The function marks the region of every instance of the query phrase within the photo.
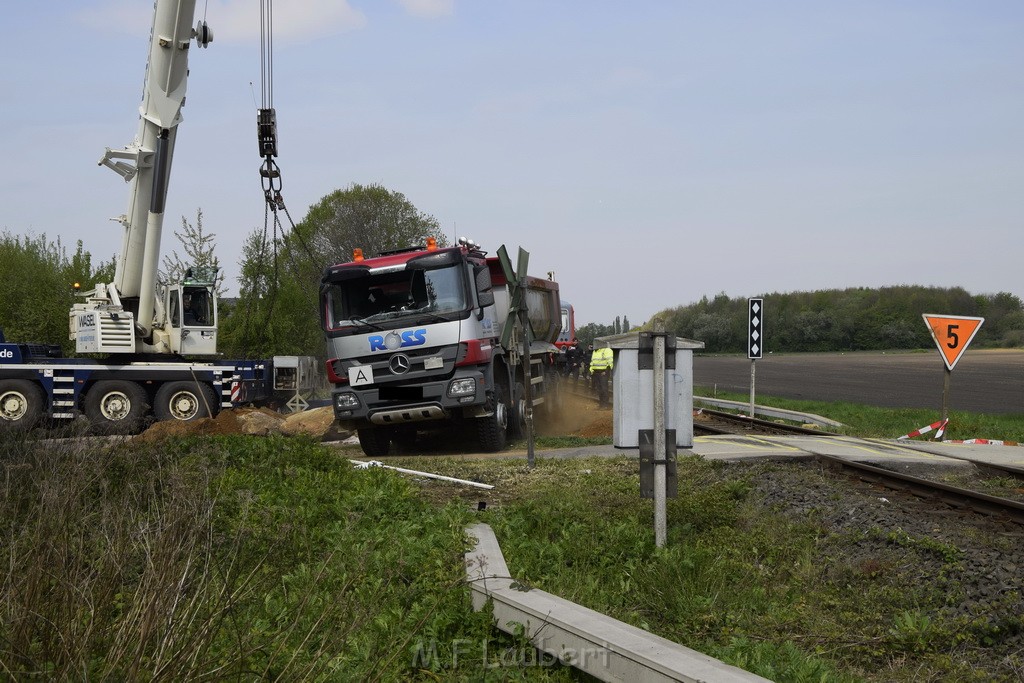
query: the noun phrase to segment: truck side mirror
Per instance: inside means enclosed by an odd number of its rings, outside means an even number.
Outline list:
[[[475,275],[478,305],[482,308],[495,304],[495,299],[492,287],[492,283],[489,268],[485,265],[474,267]]]

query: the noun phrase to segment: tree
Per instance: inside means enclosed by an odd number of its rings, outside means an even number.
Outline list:
[[[614,333],[614,328],[609,325],[604,325],[596,323],[589,323],[577,329],[577,339],[581,347],[585,349],[589,345],[593,344],[594,339],[599,337],[608,336]]]
[[[293,249],[302,249],[306,256],[314,256],[320,270],[327,264],[349,261],[355,248],[361,248],[368,258],[386,250],[424,243],[427,237],[435,237],[440,245],[445,245],[446,241],[435,218],[418,210],[402,193],[389,190],[378,184],[366,185],[353,184],[344,190],[336,190],[312,206],[289,239]]]
[[[447,244],[436,219],[420,211],[401,194],[377,185],[365,186],[354,184],[343,190],[336,190],[312,206],[303,220],[290,232],[276,239],[267,235],[266,229],[254,231],[244,244],[239,282],[239,301],[225,322],[222,338],[225,347],[234,355],[247,356],[285,353],[323,356],[324,348],[318,308],[319,284],[324,268],[330,265],[351,260],[354,248],[361,248],[368,258],[387,250],[425,243],[427,237],[435,237],[441,246]]]
[[[60,344],[66,354],[74,349],[68,338],[68,316],[73,304],[77,302],[73,286],[77,282],[81,287],[81,291],[89,291],[98,282],[108,282],[113,278],[114,264],[112,260],[94,268],[91,255],[83,249],[82,241],[77,242],[75,252],[70,258],[61,241],[49,242],[44,234],[37,237],[12,235],[5,231],[0,237],[0,313],[0,327],[9,341],[50,344]]]
[[[174,232],[189,261],[183,261],[176,250],[169,256],[165,256],[159,278],[162,284],[167,285],[180,281],[188,268],[193,267],[198,270],[217,273],[214,278],[215,290],[219,297],[223,292],[223,274],[220,269],[219,261],[215,253],[216,246],[214,233],[206,233],[203,224],[203,215],[201,208],[197,210],[195,224],[190,224],[183,215],[181,230]]]
[[[1024,305],[1016,295],[1003,292],[993,295],[971,295],[960,287],[945,288],[902,285],[877,289],[855,288],[806,292],[765,294],[764,325],[767,330],[766,345],[774,351],[830,351],[879,350],[893,348],[930,348],[931,340],[920,314],[939,311],[987,318],[973,344],[980,346],[1019,346],[1024,344]],[[744,298],[731,299],[722,293],[710,300],[705,296],[696,303],[656,313],[666,322],[666,329],[675,335],[705,342],[707,351],[741,352],[745,346],[747,305]]]

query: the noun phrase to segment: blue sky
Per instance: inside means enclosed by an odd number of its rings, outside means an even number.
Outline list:
[[[352,183],[383,183],[438,219],[447,236],[469,235],[493,252],[500,244],[528,249],[535,275],[554,271],[580,322],[608,323],[621,314],[637,325],[661,310],[724,292],[734,298],[803,290],[907,284],[963,287],[973,293],[1024,292],[1024,4],[1011,0],[865,2],[729,1],[276,0],[275,87],[285,199],[296,222],[323,196]],[[9,3],[5,10],[0,135],[0,229],[83,242],[96,258],[109,259],[120,247],[121,227],[108,219],[126,211],[127,185],[97,162],[106,147],[121,148],[135,136],[152,9],[150,0]],[[254,126],[260,79],[258,3],[248,0],[198,0],[216,38],[208,50],[193,50],[185,119],[179,130],[165,224],[164,253],[178,247],[169,233],[201,208],[233,290],[241,242],[265,220]]]

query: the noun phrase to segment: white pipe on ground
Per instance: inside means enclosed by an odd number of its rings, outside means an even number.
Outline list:
[[[349,459],[358,469],[366,469],[370,467],[381,467],[402,473],[407,474],[451,482],[489,490],[494,488],[494,486],[472,481],[408,469],[385,465],[378,461],[362,461]]]

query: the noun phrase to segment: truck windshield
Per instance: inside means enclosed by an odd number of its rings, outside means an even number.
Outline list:
[[[326,328],[332,330],[355,326],[377,327],[384,323],[423,316],[444,320],[457,318],[468,309],[463,275],[464,269],[460,263],[427,270],[418,269],[368,275],[364,277],[328,283],[323,290],[323,302]]]

